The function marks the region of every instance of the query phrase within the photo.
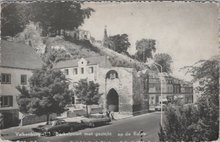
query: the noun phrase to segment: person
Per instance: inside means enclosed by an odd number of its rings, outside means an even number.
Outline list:
[[[110,111],[108,111],[110,110],[106,111],[106,115],[109,119],[110,117]]]
[[[111,120],[115,120],[114,116],[114,112],[112,111],[110,111],[110,114]]]

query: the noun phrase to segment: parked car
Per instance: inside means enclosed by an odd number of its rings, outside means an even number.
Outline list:
[[[159,104],[155,107],[155,111],[161,111],[161,104]],[[166,110],[167,106],[166,104],[162,104],[162,109],[165,110]]]
[[[105,116],[106,117],[98,117],[90,118],[82,120],[81,121],[82,123],[89,127],[94,127],[104,125],[110,124],[111,120],[110,118]]]
[[[62,133],[73,132],[84,128],[87,126],[83,123],[75,122],[66,122],[65,120],[59,119],[60,120],[55,120],[50,122],[50,124],[44,125],[40,125],[36,128],[32,128],[33,131],[41,133],[43,135],[48,136],[52,136],[57,134],[58,133]]]

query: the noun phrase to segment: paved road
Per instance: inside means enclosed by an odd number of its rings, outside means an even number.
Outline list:
[[[48,137],[42,136],[38,137],[34,137],[23,139],[25,142],[30,141],[35,142],[90,142],[134,142],[141,141],[141,138],[146,142],[150,141],[151,142],[159,141],[158,136],[160,117],[160,113],[156,112],[155,113],[151,113],[120,120],[116,121],[109,125],[93,128],[89,128],[76,132],[72,133],[68,133],[58,136]],[[143,131],[142,135],[142,138],[139,131]]]

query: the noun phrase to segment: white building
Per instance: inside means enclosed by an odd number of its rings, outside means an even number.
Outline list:
[[[71,82],[70,87],[74,89],[73,87],[78,81],[82,79],[86,79],[89,81],[93,81],[100,84],[105,83],[101,80],[104,80],[104,78],[101,78],[102,70],[105,68],[110,68],[111,66],[110,62],[109,62],[105,56],[102,56],[98,57],[93,57],[76,59],[63,61],[60,62],[55,65],[54,68],[59,69],[64,73],[67,79]],[[104,88],[101,84],[100,89],[103,93]],[[72,101],[77,103],[77,99],[75,97]]]
[[[132,114],[138,111],[141,111],[147,107],[147,103],[145,98],[144,90],[144,86],[143,79],[137,75],[137,72],[135,68],[117,67],[112,66],[111,63],[106,56],[95,56],[97,57],[92,57],[62,61],[57,63],[53,68],[59,69],[64,72],[66,78],[70,80],[73,83],[69,85],[72,86],[76,83],[81,79],[86,79],[89,81],[93,81],[99,84],[99,93],[103,94],[100,100],[100,104],[104,110],[108,109],[112,111],[127,114]],[[78,103],[77,98],[73,98],[73,103]]]
[[[18,121],[18,117],[19,113],[17,104],[16,99],[19,93],[17,89],[16,90],[16,86],[21,85],[28,86],[28,80],[32,74],[33,69],[41,68],[42,63],[40,57],[35,53],[34,49],[24,44],[14,42],[4,41],[5,40],[1,41],[1,54],[0,71],[1,75],[0,94],[0,105],[1,123],[1,127],[9,127],[14,125],[19,122]]]

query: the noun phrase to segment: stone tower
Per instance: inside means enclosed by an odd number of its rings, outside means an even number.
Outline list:
[[[108,43],[108,37],[107,30],[107,26],[105,26],[104,33],[103,42],[102,40],[102,45],[105,47],[107,47]]]

